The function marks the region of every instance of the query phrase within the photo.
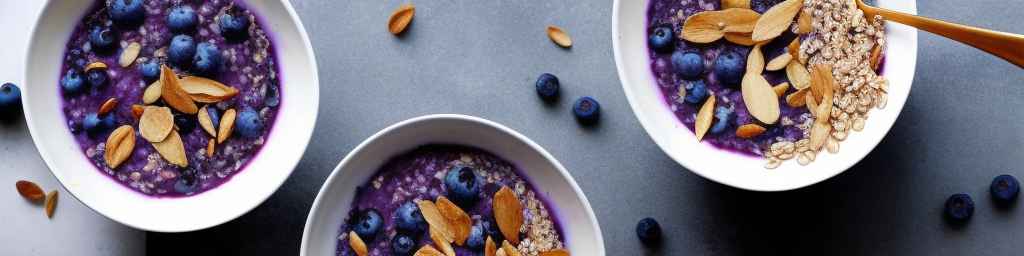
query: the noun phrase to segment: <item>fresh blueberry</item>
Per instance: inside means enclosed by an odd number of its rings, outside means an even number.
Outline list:
[[[722,133],[724,131],[728,128],[731,122],[733,114],[733,110],[730,109],[724,106],[720,106],[715,109],[714,117],[718,120],[714,124],[710,129],[711,133],[716,134]]]
[[[426,223],[417,205],[410,201],[401,205],[395,212],[395,225],[398,230],[413,234],[417,234],[425,230]]]
[[[96,88],[100,88],[106,85],[109,81],[109,77],[106,68],[93,68],[86,72],[86,76],[89,83],[92,87]]]
[[[248,30],[251,22],[248,15],[237,9],[233,8],[228,10],[223,14],[219,16],[219,23],[221,34],[223,37],[232,41],[240,41],[245,40],[248,36]]]
[[[734,51],[725,51],[718,56],[714,64],[714,70],[716,78],[724,84],[737,85],[741,82],[745,69],[745,60],[742,55]]]
[[[383,224],[383,220],[377,210],[373,209],[363,209],[356,212],[354,218],[350,219],[353,231],[361,238],[365,240],[372,240],[382,228]]]
[[[91,47],[95,52],[100,53],[110,53],[115,47],[117,39],[117,34],[109,26],[103,26],[97,25],[92,27],[88,36]]]
[[[175,191],[179,193],[186,194],[194,192],[198,186],[198,182],[196,182],[196,171],[191,168],[187,168],[182,170],[178,178],[173,187]]]
[[[696,80],[689,83],[686,96],[684,99],[685,102],[692,104],[698,104],[704,101],[704,100],[708,95],[708,91],[705,82],[702,80]]]
[[[405,256],[411,255],[416,244],[415,240],[410,235],[399,233],[392,238],[391,243],[392,255]]]
[[[220,114],[217,108],[210,106],[211,107],[207,107],[207,111],[211,120],[213,127],[219,127],[220,115]]]
[[[196,53],[193,59],[192,67],[194,72],[197,74],[209,77],[215,76],[219,70],[221,62],[221,55],[217,46],[211,43],[203,42],[196,45]]]
[[[543,100],[547,101],[551,101],[555,100],[558,96],[560,85],[560,83],[557,77],[549,73],[543,73],[536,79],[535,85],[537,93]]]
[[[573,112],[578,121],[585,124],[595,123],[599,118],[600,114],[600,106],[598,102],[593,98],[588,96],[584,96],[575,101],[573,108]]]
[[[636,232],[638,237],[642,243],[648,246],[655,246],[661,243],[662,237],[662,230],[658,222],[652,218],[648,217],[643,219],[639,221],[636,227]]]
[[[108,10],[110,19],[120,26],[127,27],[135,26],[141,24],[145,18],[146,11],[143,5],[143,0],[114,0],[108,3]]]
[[[656,51],[661,52],[666,52],[670,50],[674,47],[674,31],[670,25],[664,24],[666,25],[660,25],[654,28],[651,32],[649,36],[649,43],[652,48]]]
[[[481,180],[478,176],[473,168],[467,166],[457,165],[450,168],[446,174],[444,182],[447,189],[447,195],[456,203],[464,207],[472,206],[479,198],[481,184]]]
[[[699,78],[704,70],[704,63],[703,58],[700,54],[693,52],[682,52],[678,51],[672,54],[671,59],[674,72],[681,77],[687,80],[693,80]]]
[[[264,104],[269,107],[277,107],[280,103],[280,94],[279,90],[277,86],[265,86]]]
[[[470,248],[476,250],[484,249],[483,248],[485,244],[485,236],[484,231],[482,226],[478,223],[477,225],[472,226],[468,239],[466,241],[466,245]]]
[[[1000,175],[994,178],[990,186],[990,193],[993,199],[998,203],[1002,205],[1007,205],[1012,202],[1017,198],[1020,189],[1018,180],[1013,176],[1006,174]]]
[[[969,195],[960,193],[961,194],[955,194],[951,196],[946,200],[944,212],[946,217],[950,220],[956,222],[964,222],[968,220],[972,217],[974,210],[974,203]]]
[[[167,53],[168,61],[179,67],[187,67],[194,58],[196,51],[196,45],[192,37],[188,35],[175,35],[171,41]]]
[[[0,88],[0,118],[6,119],[13,117],[13,115],[20,112],[22,107],[21,102],[21,96],[20,89],[15,85],[11,83],[4,83]]]
[[[238,113],[237,120],[235,123],[235,130],[242,136],[246,138],[256,138],[260,136],[263,130],[263,122],[260,117],[259,113],[250,108],[246,108]]]
[[[180,114],[174,116],[174,123],[177,127],[179,131],[182,135],[187,134],[194,130],[198,126],[197,121],[194,116],[188,115]]]
[[[61,86],[65,94],[76,94],[82,92],[85,86],[85,80],[82,76],[80,71],[76,69],[69,69],[61,79]]]
[[[198,22],[198,17],[192,7],[188,5],[181,5],[172,8],[169,12],[166,19],[167,27],[174,33],[182,34],[194,31]]]
[[[151,83],[159,79],[160,73],[160,65],[157,59],[150,59],[150,60],[139,65],[139,71],[145,81]]]
[[[89,134],[94,135],[99,133],[114,126],[115,122],[113,115],[105,115],[101,118],[97,113],[93,112],[85,115],[82,122],[83,127]]]

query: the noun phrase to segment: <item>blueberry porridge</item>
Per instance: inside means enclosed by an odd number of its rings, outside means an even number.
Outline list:
[[[512,164],[487,152],[469,147],[449,145],[426,145],[391,159],[381,167],[369,181],[357,189],[350,213],[340,228],[336,255],[461,255],[569,255],[564,246],[564,237],[552,208]]]
[[[885,40],[884,21],[879,17],[866,17],[852,0],[651,0],[648,7],[648,46],[652,73],[667,105],[680,121],[694,132],[698,140],[728,151],[767,159],[766,168],[775,169],[785,160],[796,159],[801,166],[811,163],[822,148],[837,154],[840,144],[850,132],[863,130],[871,108],[882,108],[886,105],[888,81],[881,75]]]
[[[238,0],[189,1],[183,0],[108,0],[96,2],[75,27],[66,46],[59,83],[67,125],[85,156],[102,172],[123,185],[143,194],[164,197],[190,196],[215,188],[240,171],[261,149],[273,125],[280,102],[280,78],[271,39],[260,23],[258,17]]]

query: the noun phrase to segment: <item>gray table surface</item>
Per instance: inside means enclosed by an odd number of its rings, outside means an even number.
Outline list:
[[[429,113],[457,113],[474,115],[500,122],[532,138],[559,159],[570,171],[589,198],[603,230],[608,255],[795,255],[1017,255],[1024,245],[1024,210],[995,208],[987,195],[988,182],[997,174],[1010,173],[1023,178],[1024,126],[1017,111],[1024,107],[1021,69],[977,50],[927,33],[920,33],[918,66],[912,95],[891,133],[863,162],[835,178],[804,189],[778,193],[755,193],[722,186],[690,173],[663,154],[642,129],[629,108],[616,75],[610,38],[612,1],[418,1],[416,18],[405,37],[396,38],[385,32],[386,17],[401,1],[293,1],[308,30],[317,55],[321,82],[321,110],[313,140],[295,172],[279,191],[252,212],[216,228],[181,234],[147,233],[147,253],[154,255],[294,255],[298,250],[305,219],[318,189],[339,160],[366,137],[394,122]],[[918,2],[920,14],[1023,34],[1019,20],[1024,1],[986,0],[963,1],[931,0]],[[973,220],[963,227],[948,226],[941,218],[942,203],[951,193],[969,192],[978,204]],[[583,95],[595,96],[603,105],[603,120],[593,129],[580,128],[571,117],[570,102]],[[658,250],[643,249],[633,232],[636,221],[649,215],[661,221],[668,241]],[[531,85],[541,72],[551,72],[561,77],[563,98],[554,105],[540,104]],[[556,24],[570,31],[576,44],[570,51],[557,48],[544,36],[545,25]]]

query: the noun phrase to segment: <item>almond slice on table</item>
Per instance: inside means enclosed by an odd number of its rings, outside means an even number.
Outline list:
[[[126,46],[122,51],[121,55],[119,57],[118,64],[122,67],[127,67],[131,65],[135,61],[139,54],[141,49],[141,45],[137,42],[132,42]]]
[[[398,35],[402,33],[408,26],[411,22],[414,16],[415,12],[415,8],[413,4],[409,3],[410,4],[402,4],[395,10],[392,13],[389,17],[387,25],[388,27],[388,31],[394,35]]]
[[[441,252],[448,256],[456,256],[453,248],[450,241],[445,238],[443,233],[442,235],[438,229],[438,228],[432,226],[428,228],[431,239]]]
[[[777,85],[773,86],[773,90],[774,90],[778,97],[780,97],[784,96],[786,92],[787,92],[790,86],[789,82],[784,82]]]
[[[214,80],[196,76],[189,76],[178,80],[181,87],[195,102],[208,103],[215,103],[229,99],[238,94],[238,90],[232,87],[223,84]]]
[[[506,240],[502,242],[502,249],[505,253],[506,256],[521,256],[521,255],[517,249]]]
[[[568,48],[572,46],[572,40],[570,36],[564,30],[557,26],[549,25],[546,30],[548,37],[556,44],[564,48]]]
[[[217,131],[218,127],[214,127],[214,125],[207,109],[210,106],[204,106],[197,112],[197,118],[198,122],[203,129],[210,135],[215,138],[217,137]]]
[[[440,213],[446,220],[452,231],[455,244],[461,246],[465,243],[466,239],[469,237],[473,222],[469,215],[455,204],[444,196],[440,196],[437,200],[436,205]]]
[[[744,8],[749,9],[751,8],[750,4],[750,0],[723,0],[721,1],[722,9],[735,8]]]
[[[804,90],[799,90],[791,94],[786,96],[786,101],[788,106],[795,108],[797,108],[805,106],[806,102],[806,94],[808,90],[809,89],[802,89]]]
[[[135,147],[135,136],[134,129],[129,125],[122,125],[113,131],[109,136],[104,145],[105,149],[104,154],[104,160],[111,169],[115,169],[122,163],[130,157]]]
[[[53,216],[58,199],[58,192],[57,190],[53,190],[48,193],[47,192],[45,203],[45,212],[47,217],[50,218]]]
[[[447,220],[440,212],[435,203],[428,200],[420,200],[416,202],[421,213],[431,229],[436,229],[448,242],[454,241],[454,234],[448,226]]]
[[[45,197],[43,190],[36,184],[32,182],[23,180],[16,181],[16,188],[18,192],[21,196],[27,200],[34,202],[38,202],[42,201]]]
[[[793,58],[793,56],[786,52],[785,52],[780,55],[772,59],[766,66],[766,70],[771,71],[777,71],[786,68]]]
[[[752,34],[752,39],[759,42],[763,41],[767,41],[779,36],[791,26],[793,20],[803,7],[803,0],[787,0],[772,7],[759,17]]]
[[[735,135],[738,137],[746,139],[752,138],[761,134],[767,129],[757,124],[746,124],[737,128]]]
[[[160,79],[161,83],[161,97],[166,104],[178,111],[187,114],[195,114],[198,110],[197,106],[187,92],[182,89],[178,78],[170,68],[163,64],[161,71],[161,75]]]
[[[539,256],[570,256],[570,252],[565,249],[555,249],[549,251],[541,252],[540,251]]]
[[[713,113],[714,111],[716,98],[714,94],[711,94],[707,99],[697,114],[694,126],[695,126],[695,134],[698,141],[701,141],[703,137],[706,133],[710,127],[713,121]]]
[[[494,212],[494,217],[499,229],[504,236],[514,244],[519,244],[519,228],[523,225],[524,219],[522,211],[522,205],[513,191],[508,186],[503,186],[493,197],[492,207]]]
[[[173,113],[172,115],[170,108],[164,107],[148,106],[143,113],[139,122],[140,133],[142,137],[151,142],[157,142],[164,141],[172,131],[174,126]]]
[[[162,141],[158,142],[153,142],[152,144],[156,150],[168,163],[182,167],[187,167],[188,165],[186,154],[182,140],[178,132],[174,131]]]
[[[162,92],[162,86],[160,80],[157,80],[150,84],[145,90],[143,94],[143,104],[152,104],[161,98]]]
[[[414,256],[445,256],[445,254],[444,254],[431,246],[431,245],[427,244],[422,247],[414,253]]]
[[[801,10],[799,15],[797,19],[797,28],[796,33],[801,35],[809,33],[813,30],[812,23],[812,17],[811,13],[806,10]]]
[[[810,87],[811,81],[811,77],[809,71],[803,65],[798,62],[791,61],[787,64],[786,71],[787,77],[791,85],[798,90],[804,89]]]
[[[219,129],[217,133],[217,142],[222,143],[231,136],[233,129],[236,116],[236,112],[235,109],[227,109],[222,116],[219,125]]]
[[[102,115],[104,115],[108,113],[113,110],[117,106],[118,102],[118,100],[117,99],[112,97],[113,98],[110,98],[101,105],[97,113],[97,114]]]
[[[368,256],[368,249],[365,243],[354,231],[350,231],[348,234],[349,245],[354,252],[359,256]]]
[[[764,56],[761,50],[761,45],[759,44],[753,47],[749,52],[746,64],[746,74],[756,74],[760,75],[765,68],[765,63]]]
[[[744,33],[730,32],[724,34],[724,38],[728,41],[738,45],[748,46],[752,46],[756,44],[751,38],[751,33]]]
[[[495,243],[491,237],[487,236],[484,250],[485,256],[495,256],[497,249],[497,247]]]
[[[766,124],[774,124],[778,119],[780,115],[780,111],[778,98],[768,81],[762,75],[749,73],[743,76],[741,87],[741,92],[747,109],[750,114],[758,120]]]

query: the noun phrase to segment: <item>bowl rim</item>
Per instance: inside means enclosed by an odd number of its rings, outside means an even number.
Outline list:
[[[51,175],[56,178],[65,191],[88,208],[102,216],[122,224],[136,229],[155,232],[174,233],[195,231],[217,226],[242,216],[263,203],[279,189],[294,171],[301,159],[294,161],[287,170],[288,174],[274,184],[275,189],[260,196],[242,210],[225,218],[210,222],[205,225],[168,228],[157,228],[145,226],[138,223],[129,222],[119,216],[115,216],[94,207],[79,198],[63,178],[55,172],[51,166],[55,166],[54,159],[48,152],[42,149],[42,143],[32,116],[26,114],[24,117],[31,137],[39,158],[44,161]],[[278,2],[283,6],[288,18],[292,21],[300,37],[300,41],[304,51],[310,53],[303,62],[307,62],[312,76],[308,78],[312,83],[310,91],[313,97],[308,104],[312,104],[312,118],[313,122],[310,127],[309,135],[303,140],[298,141],[303,149],[307,149],[316,125],[316,121],[319,114],[319,78],[317,62],[308,34],[302,22],[289,1],[285,0],[262,0],[267,1]],[[31,55],[35,47],[40,25],[47,17],[46,12],[53,8],[54,3],[59,0],[46,0],[30,30],[29,42],[24,50]],[[32,57],[27,54],[23,64],[26,68],[21,81],[26,81],[30,77]],[[24,113],[32,113],[31,97],[22,97]],[[261,149],[259,153],[263,153],[267,149]],[[89,166],[96,171],[95,166]],[[23,96],[27,90],[23,90]]]
[[[321,186],[307,216],[300,246],[300,255],[307,255],[309,248],[312,225],[318,214],[322,214],[321,205],[329,186],[336,183],[342,174],[342,168],[352,162],[357,154],[373,143],[397,130],[420,123],[438,121],[452,121],[476,123],[489,127],[510,136],[523,143],[539,154],[553,166],[561,177],[569,183],[570,187],[574,192],[576,197],[583,206],[583,211],[587,216],[596,236],[598,244],[594,244],[600,249],[602,256],[605,252],[604,239],[596,216],[587,198],[572,176],[557,159],[546,150],[530,139],[514,130],[496,122],[473,116],[458,114],[430,114],[407,119],[391,125],[375,133],[363,141],[354,148],[341,160]]]

